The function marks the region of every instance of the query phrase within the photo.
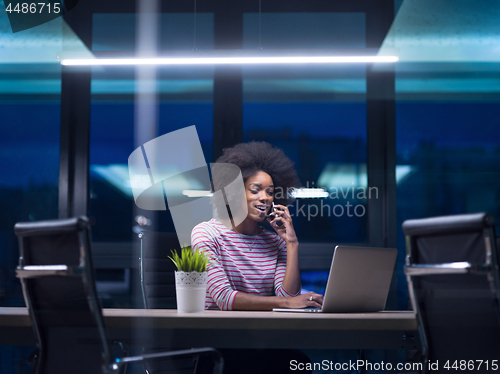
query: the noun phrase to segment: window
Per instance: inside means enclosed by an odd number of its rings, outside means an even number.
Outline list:
[[[498,223],[500,218],[500,151],[499,116],[498,112],[500,84],[498,73],[500,60],[494,52],[499,47],[497,22],[498,6],[488,3],[463,3],[457,8],[456,4],[403,2],[383,46],[399,48],[401,60],[396,66],[396,137],[397,164],[401,171],[397,191],[398,246],[401,254],[398,264],[398,291],[400,295],[407,295],[406,281],[402,270],[405,241],[401,226],[402,222],[407,219],[478,212],[487,212],[494,215]],[[434,17],[437,11],[451,15],[439,20]]]
[[[17,307],[24,306],[21,285],[15,274],[19,256],[18,241],[13,229],[15,223],[48,219],[56,219],[58,215],[58,204],[60,108],[61,67],[53,58],[61,48],[61,19],[15,34],[11,32],[6,12],[2,11],[0,15],[0,80],[0,176],[0,281],[0,307]],[[25,363],[35,348],[34,346],[1,346],[0,351],[0,372],[5,373],[20,372],[25,369]]]
[[[136,148],[157,137],[188,126],[196,126],[206,161],[211,163],[213,151],[213,108],[212,97],[214,68],[210,67],[162,67],[145,70],[149,75],[155,92],[155,101],[147,101],[152,105],[149,120],[139,126],[136,122],[139,105],[143,99],[137,96],[142,90],[142,83],[147,82],[134,67],[97,67],[92,69],[91,95],[90,190],[89,214],[92,224],[94,247],[94,262],[98,276],[97,289],[106,307],[132,307],[140,295],[132,295],[137,278],[138,258],[134,252],[139,248],[133,243],[138,243],[137,234],[142,231],[176,232],[169,211],[151,211],[139,209],[135,204],[129,179],[128,158]],[[195,44],[198,49],[213,49],[213,15],[208,13],[198,14],[196,24],[196,40],[194,34],[193,14],[181,13],[171,13],[159,15],[159,50],[169,50],[192,49]],[[134,51],[136,44],[136,14],[99,13],[93,15],[93,50],[97,52]],[[147,217],[147,225],[139,227],[137,217]]]
[[[244,92],[243,119],[244,141],[263,140],[281,148],[294,161],[303,186],[307,188],[323,188],[328,196],[324,198],[311,198],[299,199],[290,207],[298,237],[305,242],[367,242],[367,199],[368,190],[366,172],[366,65],[340,64],[336,65],[311,65],[268,67],[242,67]],[[258,14],[249,13],[244,15],[244,47],[249,49],[261,47],[265,49],[348,49],[365,47],[365,13],[263,13],[260,18]]]
[[[61,48],[61,20],[55,20],[33,29],[13,34],[10,29],[7,15],[4,11],[0,16],[0,23],[9,28],[0,32],[0,43],[2,50],[0,57],[0,111],[2,115],[0,126],[0,207],[2,213],[0,220],[0,306],[20,306],[24,305],[20,284],[15,274],[19,254],[17,238],[14,234],[13,228],[15,223],[21,221],[33,221],[58,218],[59,143],[60,113],[60,66],[53,57]]]
[[[132,241],[133,235],[134,217],[139,214],[154,220],[154,228],[159,231],[174,231],[169,212],[136,211],[131,188],[128,184],[128,157],[138,145],[138,138],[143,143],[161,135],[192,125],[196,126],[207,162],[211,162],[213,151],[213,107],[212,103],[213,67],[161,67],[152,73],[157,97],[156,109],[158,117],[157,123],[149,123],[147,129],[134,130],[134,118],[137,107],[136,95],[139,91],[139,80],[133,67],[102,67],[93,69],[92,78],[91,135],[90,167],[91,179],[91,191],[90,214],[95,222],[93,233],[95,241]],[[196,14],[196,39],[193,14],[181,13],[170,13],[159,15],[159,50],[179,49],[192,49],[194,44],[200,49],[213,49],[213,15],[209,13]],[[122,13],[118,14],[98,13],[93,16],[93,51],[133,51],[135,47],[136,23],[134,14]],[[115,28],[108,25],[120,25]]]

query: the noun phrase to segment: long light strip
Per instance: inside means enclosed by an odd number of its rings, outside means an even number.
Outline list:
[[[183,189],[182,194],[188,197],[210,197],[213,195],[211,191],[197,190],[184,190]]]
[[[325,198],[329,196],[328,192],[321,188],[301,188],[293,191],[292,196],[295,198]]]
[[[297,198],[324,198],[329,196],[328,192],[321,188],[301,188],[293,191],[292,197]],[[213,195],[211,191],[199,190],[182,190],[182,194],[188,197],[210,197]]]
[[[396,63],[400,58],[396,56],[274,56],[265,56],[261,57],[190,57],[152,58],[107,58],[85,59],[63,59],[60,64],[67,66],[79,66],[128,65],[214,65],[273,64],[308,64],[353,63]]]

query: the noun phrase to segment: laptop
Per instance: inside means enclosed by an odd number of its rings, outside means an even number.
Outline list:
[[[337,313],[376,312],[384,310],[388,295],[397,255],[397,248],[383,248],[336,246],[331,265],[330,272],[324,295],[322,308],[314,308],[292,309],[276,308],[272,311],[281,312],[308,312]]]

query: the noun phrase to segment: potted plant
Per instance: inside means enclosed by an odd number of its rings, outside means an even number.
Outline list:
[[[177,268],[175,272],[177,308],[178,313],[199,313],[204,312],[204,308],[206,292],[207,278],[207,269],[208,259],[203,252],[196,250],[192,250],[191,246],[181,248],[181,256],[176,252],[172,250],[172,257],[169,256]]]

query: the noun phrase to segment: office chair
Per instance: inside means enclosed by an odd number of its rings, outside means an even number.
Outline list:
[[[210,356],[213,361],[213,372],[218,373],[222,372],[222,359],[218,351],[212,348],[205,348],[156,353],[131,357],[113,357],[110,343],[107,337],[104,319],[96,291],[90,249],[91,237],[89,221],[85,216],[66,219],[15,224],[15,232],[19,239],[20,253],[17,275],[21,280],[24,296],[36,338],[38,351],[35,366],[35,374],[49,373],[56,374],[124,373],[128,363],[135,362],[154,361],[171,357]]]
[[[149,309],[176,309],[176,302],[175,279],[174,271],[176,270],[174,263],[167,257],[172,255],[171,250],[175,250],[180,254],[181,248],[176,234],[159,232],[143,231],[138,234],[140,241],[140,271],[144,308]]]
[[[465,365],[467,369],[474,368],[477,373],[478,360],[498,359],[500,350],[500,318],[498,304],[500,294],[499,283],[499,260],[494,233],[494,218],[486,213],[479,213],[421,219],[408,220],[403,223],[402,227],[406,237],[407,252],[405,270],[408,282],[411,304],[417,316],[422,347],[423,372],[427,372],[436,360],[439,360],[439,370],[446,371],[444,366],[447,362],[450,367],[454,364],[463,369],[459,364],[472,362],[474,367]]]
[[[172,255],[171,250],[177,251],[179,255],[181,250],[178,238],[176,233],[171,233],[147,231],[143,231],[138,234],[140,241],[140,270],[141,286],[144,308],[147,309],[176,309],[176,301],[175,278],[174,272],[176,269],[174,263],[167,257]],[[170,365],[176,373],[192,373],[196,366],[207,364],[204,360],[194,362],[191,359],[179,357],[171,361]],[[157,374],[164,373],[162,362],[149,362],[143,364],[144,370],[148,374]],[[154,348],[144,348],[143,353],[157,352],[162,349]]]

